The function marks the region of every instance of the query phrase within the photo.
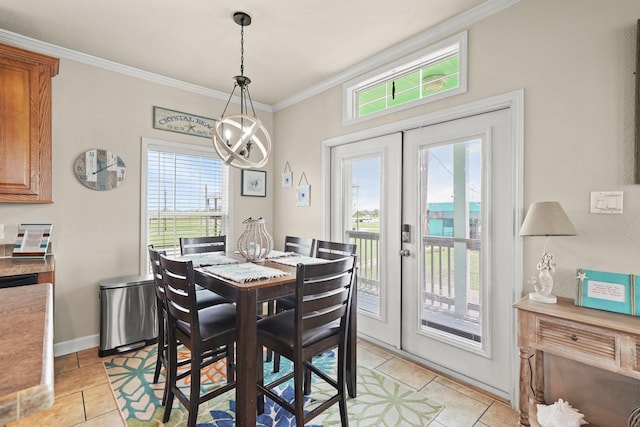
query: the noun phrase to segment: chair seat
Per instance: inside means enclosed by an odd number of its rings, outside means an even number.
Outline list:
[[[295,308],[295,296],[285,296],[287,297],[282,297],[277,299],[276,302],[276,312],[286,310],[290,310],[294,308]]]
[[[231,334],[235,333],[236,315],[236,307],[232,304],[227,303],[217,305],[199,310],[199,319],[201,338],[203,342],[218,338],[227,334]],[[176,327],[186,335],[190,335],[190,329],[188,324],[180,320],[176,320]]]
[[[198,309],[201,309],[221,304],[229,303],[229,301],[217,294],[211,291],[205,289],[196,292],[196,300]]]
[[[295,328],[295,310],[288,310],[262,319],[258,323],[258,333],[275,341],[278,341],[292,350],[294,346]],[[338,321],[330,324],[317,328],[304,331],[302,337],[302,346],[306,347],[322,340],[328,337],[336,334],[340,326]]]

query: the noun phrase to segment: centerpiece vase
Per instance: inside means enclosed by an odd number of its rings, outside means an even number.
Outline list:
[[[264,261],[273,248],[273,240],[266,228],[265,222],[262,218],[256,219],[249,218],[242,222],[246,224],[246,228],[238,240],[237,245],[237,250],[247,261],[259,263]]]

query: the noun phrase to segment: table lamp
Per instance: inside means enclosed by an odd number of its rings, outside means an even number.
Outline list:
[[[536,202],[531,204],[527,213],[519,234],[521,236],[545,236],[545,242],[542,256],[540,262],[536,265],[539,272],[539,278],[531,278],[536,292],[529,293],[529,298],[532,300],[545,303],[557,303],[557,298],[552,294],[553,286],[553,278],[551,274],[555,269],[556,264],[553,260],[553,255],[547,252],[547,242],[548,236],[572,236],[576,235],[576,230],[563,209],[558,202]]]

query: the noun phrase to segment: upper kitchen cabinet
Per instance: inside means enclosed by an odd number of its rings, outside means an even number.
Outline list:
[[[51,178],[51,78],[58,74],[59,59],[27,51],[14,47],[0,44],[0,202],[35,203],[52,203]]]

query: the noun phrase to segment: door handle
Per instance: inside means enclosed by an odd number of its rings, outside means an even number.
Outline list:
[[[411,253],[410,250],[406,249],[402,249],[404,250],[400,250],[400,256],[405,257],[409,257]]]

